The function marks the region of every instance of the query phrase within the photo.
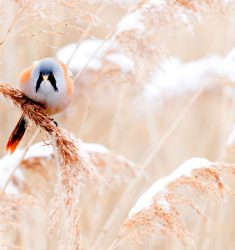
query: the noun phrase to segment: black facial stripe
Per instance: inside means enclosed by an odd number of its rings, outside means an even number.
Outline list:
[[[48,79],[52,85],[55,91],[58,92],[58,87],[57,89],[56,81],[53,74],[51,72],[48,77]]]
[[[40,73],[39,77],[36,84],[36,93],[40,87],[41,83],[43,80],[42,74]]]
[[[56,92],[58,92],[58,88],[57,87],[55,78],[53,74],[53,73],[50,72],[48,76],[48,79]],[[41,84],[43,80],[43,76],[42,72],[40,72],[39,77],[36,84],[36,93],[40,87]]]

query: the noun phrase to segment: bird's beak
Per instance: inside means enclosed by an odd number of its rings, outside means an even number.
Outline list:
[[[48,79],[49,74],[48,76],[48,74],[46,75],[41,76],[43,77],[43,81],[47,81]]]

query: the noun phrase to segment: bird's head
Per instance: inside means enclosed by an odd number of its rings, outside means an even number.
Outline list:
[[[50,58],[46,58],[39,61],[38,61],[34,68],[33,77],[36,81],[35,91],[38,92],[42,84],[51,84],[52,88],[53,86],[54,91],[58,92],[59,91],[57,82],[64,74],[63,70],[60,64],[56,59]]]

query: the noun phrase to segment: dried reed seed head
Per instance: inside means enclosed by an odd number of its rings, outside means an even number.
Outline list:
[[[37,210],[39,208],[38,203],[35,198],[30,195],[21,194],[20,196],[7,194],[0,192],[0,219],[1,217],[0,224],[0,229],[1,237],[0,248],[3,249],[21,249],[23,248],[19,246],[12,243],[15,241],[11,242],[7,240],[9,239],[7,236],[13,233],[19,232],[22,228],[22,220],[23,216],[29,216],[28,212],[33,210],[31,209],[35,209]],[[4,236],[5,234],[6,236],[5,238]]]
[[[0,195],[0,203],[1,201],[0,212],[1,220],[0,224],[2,227],[2,221],[5,217],[5,220],[10,220],[8,221],[14,220],[14,216],[18,217],[21,214],[26,210],[30,208],[36,208],[38,207],[38,203],[37,202],[31,195],[21,194],[20,196],[7,194],[1,192]]]
[[[176,235],[181,241],[184,245],[188,245],[193,243],[193,239],[192,234],[189,233],[184,222],[183,221],[178,210],[177,206],[188,205],[192,205],[177,196],[177,201],[174,194],[168,194],[165,198],[169,204],[169,208],[167,211],[161,204],[161,197],[155,199],[152,205],[151,209],[144,210],[136,214],[131,218],[125,221],[124,222],[122,227],[121,234],[129,234],[134,232],[132,240],[141,237],[146,237],[150,239],[152,238],[165,237],[169,236]]]
[[[4,44],[7,39],[18,36],[25,38],[25,37],[29,37],[51,48],[56,48],[56,45],[47,42],[48,39],[47,34],[56,36],[61,34],[65,27],[67,32],[76,32],[80,35],[83,34],[83,30],[82,25],[92,22],[94,22],[95,16],[97,20],[99,18],[88,11],[83,7],[90,4],[83,0],[77,1],[70,0],[68,1],[54,1],[46,0],[42,1],[38,0],[21,0],[19,1],[11,1],[10,8],[3,0],[0,4],[0,8],[4,9],[5,15],[1,15],[0,20],[6,23],[4,31],[0,38],[0,46]],[[13,13],[8,10],[14,10]]]
[[[186,226],[184,225],[181,212],[179,208],[183,205],[190,207],[197,213],[205,218],[200,208],[196,204],[198,199],[204,197],[207,195],[216,200],[219,198],[223,198],[225,194],[231,193],[223,181],[223,176],[228,172],[234,175],[235,165],[231,164],[212,163],[208,162],[204,165],[205,160],[200,159],[198,160],[203,164],[195,165],[191,159],[191,168],[190,165],[190,161],[188,161],[180,168],[167,177],[164,178],[158,181],[142,197],[142,204],[138,201],[135,208],[132,209],[127,220],[123,224],[122,232],[128,233],[128,230],[136,232],[135,237],[142,235],[148,236],[149,232],[161,233],[163,236],[175,234],[184,244],[193,243],[191,235],[187,230]],[[186,187],[188,187],[197,193],[199,192],[199,197],[188,193]],[[146,194],[146,200],[143,199]],[[186,169],[187,165],[188,164],[188,169]],[[153,188],[155,188],[155,194]]]
[[[31,158],[22,160],[21,165],[22,168],[28,170],[30,170],[38,174],[48,181],[52,179],[54,175],[52,174],[53,170],[52,168],[51,159],[47,159],[42,157],[33,157]]]
[[[219,168],[210,168],[206,167],[208,168],[202,168],[193,170],[191,176],[183,176],[174,181],[168,185],[168,189],[171,191],[177,191],[177,188],[183,188],[188,187],[194,190],[199,191],[202,193],[207,194],[211,197],[212,197],[216,199],[220,197],[223,197],[225,189],[224,188],[224,184],[221,179],[222,173],[221,173]]]
[[[82,167],[87,165],[95,167],[94,172],[97,171],[103,179],[105,183],[111,183],[119,185],[128,181],[131,175],[132,177],[136,176],[136,168],[135,164],[123,157],[115,154],[111,151],[101,145],[95,144],[91,144],[80,142],[76,142],[79,149],[79,156],[83,163]],[[30,147],[28,152],[25,157],[25,159],[21,161],[20,165],[23,171],[26,170],[26,176],[28,173],[39,174],[47,182],[52,183],[56,176],[55,171],[53,164],[55,159],[55,155],[53,151],[52,145],[47,142],[42,142],[34,145]],[[71,171],[68,167],[68,171],[62,170],[64,177],[63,184],[68,186],[68,179],[72,179],[71,175],[73,175],[76,181],[78,176],[80,175],[79,168],[74,168]],[[13,185],[16,186],[17,190],[22,190],[23,187],[26,192],[26,183],[21,183],[23,181],[15,176],[14,178]],[[95,192],[103,193],[104,189],[104,185],[98,185]],[[90,183],[93,187],[94,183],[94,179],[90,179]],[[105,185],[108,189],[111,186]],[[73,172],[76,170],[78,172]]]

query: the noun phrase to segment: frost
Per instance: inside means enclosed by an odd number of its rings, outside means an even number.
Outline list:
[[[155,182],[138,200],[135,205],[130,211],[128,216],[129,218],[133,216],[135,214],[145,209],[149,209],[153,203],[154,199],[154,197],[158,194],[162,195],[161,196],[160,203],[159,205],[163,207],[166,211],[169,210],[169,206],[168,202],[164,199],[164,193],[167,192],[167,186],[179,178],[185,176],[190,176],[193,170],[207,167],[212,166],[211,162],[204,158],[191,158],[183,163],[182,165],[169,175]]]

